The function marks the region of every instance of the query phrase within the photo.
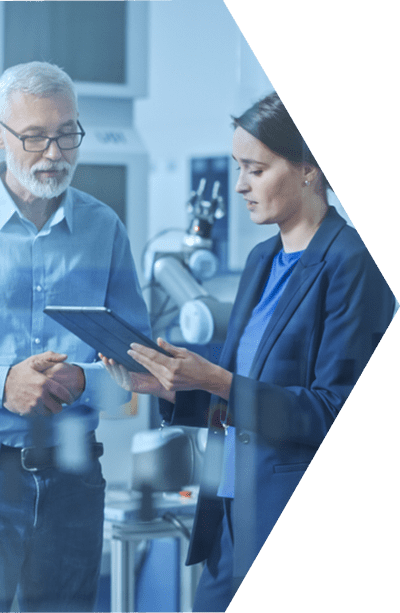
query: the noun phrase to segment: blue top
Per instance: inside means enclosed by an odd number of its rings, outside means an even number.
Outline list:
[[[125,227],[109,206],[84,193],[72,188],[67,189],[57,210],[40,231],[22,215],[0,179],[0,251],[1,255],[0,278],[0,392],[3,398],[5,381],[10,367],[33,355],[50,350],[68,355],[67,361],[82,366],[87,384],[81,397],[57,416],[49,417],[55,426],[66,412],[73,412],[86,417],[86,430],[94,430],[98,424],[98,410],[112,410],[129,401],[131,395],[115,384],[98,359],[95,351],[43,312],[45,305],[107,306],[150,337],[150,328],[146,307],[142,297]],[[0,407],[0,443],[19,447],[31,444],[30,431],[31,418],[20,416]],[[53,435],[48,444],[56,444]]]
[[[260,300],[253,310],[249,320],[240,339],[236,359],[236,371],[238,375],[248,376],[261,339],[282,294],[287,284],[294,267],[304,251],[285,253],[282,249],[273,259],[271,271]],[[217,495],[230,498],[234,498],[234,486],[235,436],[235,427],[228,427],[225,441],[223,463],[223,472],[220,486]]]

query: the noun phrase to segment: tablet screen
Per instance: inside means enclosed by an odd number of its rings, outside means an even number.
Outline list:
[[[145,368],[131,358],[127,353],[131,343],[135,342],[152,348],[164,354],[169,355],[153,341],[131,325],[118,316],[110,309],[103,307],[47,306],[43,311],[98,352],[109,358],[113,359],[120,364],[124,365],[128,370],[136,372],[149,372]]]

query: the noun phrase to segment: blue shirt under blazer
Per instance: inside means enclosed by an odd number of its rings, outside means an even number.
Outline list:
[[[297,263],[286,288],[262,336],[248,377],[234,374],[229,403],[201,391],[178,393],[175,405],[160,402],[162,415],[169,423],[209,428],[203,475],[187,563],[196,563],[208,557],[223,510],[223,503],[216,495],[220,480],[224,437],[220,419],[226,419],[236,427],[235,499],[233,509],[234,549],[234,580],[237,584],[246,574],[312,459],[392,319],[395,303],[393,295],[359,236],[331,206],[320,227]],[[254,247],[249,255],[231,315],[226,341],[219,362],[222,367],[233,371],[238,342],[254,307],[260,299],[275,255],[283,246],[278,235]]]

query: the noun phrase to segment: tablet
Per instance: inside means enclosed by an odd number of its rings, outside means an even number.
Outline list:
[[[124,365],[129,371],[138,372],[148,372],[148,370],[130,357],[127,353],[132,341],[154,349],[164,354],[169,355],[154,342],[133,326],[115,314],[112,310],[105,307],[48,306],[43,311],[98,352],[109,358],[113,359],[120,364]]]

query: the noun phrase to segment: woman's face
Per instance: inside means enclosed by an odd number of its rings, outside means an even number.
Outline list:
[[[267,224],[278,223],[281,229],[286,225],[290,226],[301,219],[302,212],[304,184],[304,169],[301,164],[295,165],[272,151],[260,141],[242,128],[238,127],[234,132],[233,143],[233,158],[237,161],[240,172],[235,190],[242,194],[247,204],[251,220],[257,224]]]

